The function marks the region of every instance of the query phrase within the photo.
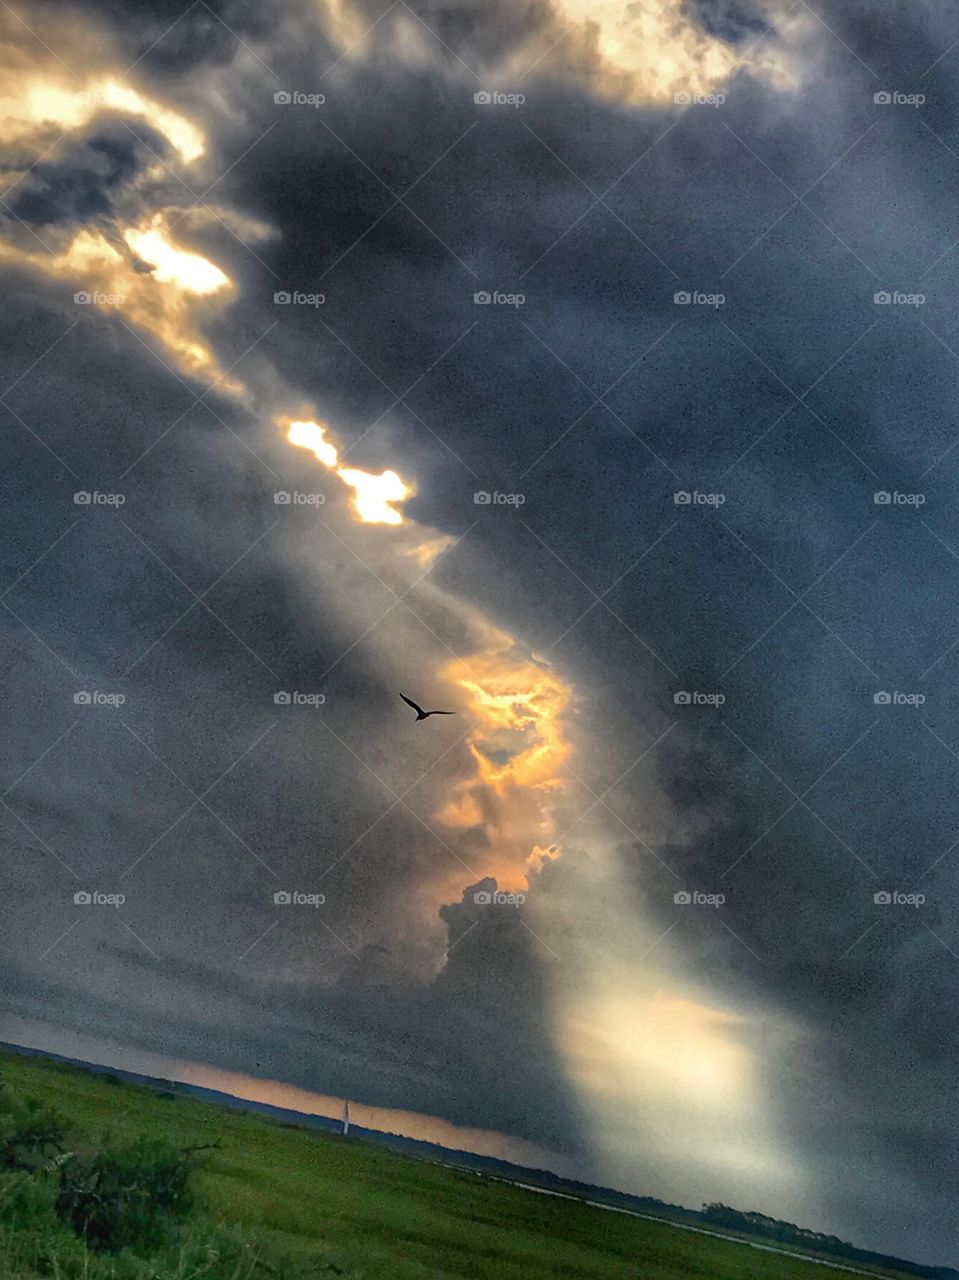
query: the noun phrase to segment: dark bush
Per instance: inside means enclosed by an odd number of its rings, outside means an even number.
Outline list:
[[[41,1167],[64,1150],[69,1126],[65,1118],[53,1108],[33,1098],[24,1098],[8,1084],[0,1082],[0,1163],[3,1167],[33,1170]]]
[[[54,1209],[92,1249],[114,1253],[128,1245],[142,1251],[157,1248],[168,1239],[174,1223],[186,1214],[191,1204],[188,1186],[196,1149],[179,1150],[162,1140],[142,1139],[130,1146],[78,1153],[61,1167],[59,1191]]]

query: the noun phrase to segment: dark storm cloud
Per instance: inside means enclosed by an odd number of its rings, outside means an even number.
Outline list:
[[[80,225],[113,212],[112,193],[132,181],[149,160],[146,148],[138,148],[137,140],[124,125],[117,124],[113,129],[99,125],[84,139],[77,139],[61,152],[56,162],[34,165],[18,185],[9,207],[12,216],[29,224],[43,225],[70,222]],[[167,148],[159,134],[147,130],[147,146],[162,154]]]
[[[770,24],[759,14],[753,11],[752,6],[740,4],[733,0],[694,0],[689,6],[692,13],[706,31],[727,42],[735,44],[748,38],[757,39],[765,32],[770,31]]]
[[[32,967],[4,966],[5,1012],[9,1018],[42,1018],[79,1032],[191,1061],[275,1079],[338,1096],[361,1098],[365,1103],[440,1115],[454,1123],[483,1127],[494,1120],[503,1131],[544,1144],[588,1167],[589,1151],[580,1141],[580,1115],[548,1043],[547,1021],[521,1002],[522,991],[499,987],[496,974],[451,991],[444,983],[416,989],[397,981],[396,970],[383,966],[376,982],[369,973],[346,976],[333,987],[298,977],[283,980],[256,974],[254,966],[236,965],[229,971],[182,959],[151,957],[129,937],[117,944],[106,930],[80,963],[79,975],[91,980],[67,984]],[[502,1045],[506,1042],[517,1056],[504,1091]],[[325,949],[318,938],[313,945],[314,957]]]
[[[523,112],[474,107],[475,79],[422,30],[432,58],[396,59],[398,11],[377,25],[368,61],[321,73],[338,54],[314,16],[248,23],[248,9],[213,10],[263,54],[224,76],[214,151],[222,169],[271,129],[217,186],[218,200],[277,229],[258,262],[220,227],[207,224],[191,241],[244,285],[216,339],[226,366],[262,333],[254,390],[313,397],[346,446],[389,409],[349,461],[416,476],[415,516],[456,536],[481,518],[438,577],[563,667],[604,732],[581,771],[598,795],[676,718],[679,726],[660,752],[608,796],[611,807],[644,833],[658,782],[671,810],[655,816],[657,864],[639,844],[623,850],[630,888],[676,938],[685,970],[710,976],[721,995],[789,1017],[807,1033],[788,1070],[767,1081],[793,1145],[823,1184],[831,1229],[907,1253],[950,1258],[944,1198],[955,1126],[953,988],[956,654],[953,368],[957,331],[950,226],[956,186],[955,90],[949,24],[939,8],[828,6],[803,38],[808,81],[794,96],[738,75],[722,109],[624,108],[543,73],[529,80]],[[433,1111],[577,1149],[581,1122],[551,1045],[542,955],[518,912],[483,913],[470,887],[423,933],[418,885],[451,856],[400,808],[324,882],[338,938],[304,926],[256,946],[266,977],[251,984],[235,959],[271,924],[273,880],[255,857],[307,890],[392,799],[329,733],[301,719],[272,733],[207,799],[240,838],[200,806],[142,866],[128,921],[164,961],[114,945],[106,985],[84,951],[90,1017],[104,1032],[242,1069],[266,1059],[276,1074],[308,1085],[322,1038],[325,1089]],[[263,535],[208,601],[243,643],[200,606],[178,625],[192,598],[131,534],[88,521],[11,596],[8,639],[19,673],[6,712],[20,727],[4,749],[10,782],[66,728],[76,681],[23,627],[76,664],[79,680],[107,682],[171,627],[138,666],[127,721],[198,795],[273,721],[276,687],[308,687],[392,601],[339,543],[293,513],[271,534],[274,488],[325,489],[338,535],[347,529],[330,480],[263,422],[215,399],[216,414],[274,470],[272,476],[121,329],[87,317],[37,379],[11,394],[10,404],[90,486],[135,464],[123,518],[199,594]],[[76,729],[79,748],[32,771],[10,803],[51,850],[110,883],[190,804],[190,792],[120,727],[99,722]],[[20,427],[21,488],[3,511],[10,583],[70,524],[73,479]],[[78,1019],[65,975],[35,986],[22,925],[23,900],[44,912],[44,946],[70,923],[71,878],[28,870],[7,923],[11,1008],[25,1014],[47,1000],[66,1024]],[[400,792],[431,764],[426,754],[398,775],[393,743],[350,735],[399,663],[359,645],[326,682],[331,727]],[[19,216],[91,217],[133,176],[133,154],[88,153],[33,173]],[[233,37],[200,5],[144,57],[143,74],[172,93],[183,70],[244,58]],[[422,19],[475,70],[494,64],[509,46],[508,26],[476,4],[424,8]],[[72,319],[45,289],[19,280],[8,335],[26,334],[5,384],[40,356]],[[574,876],[556,863],[537,884],[563,927],[588,934]],[[758,18],[734,6],[698,5],[702,26],[734,43],[756,39]],[[726,892],[721,918],[704,921],[673,905],[677,887]],[[247,1019],[306,966],[310,973],[263,1035]],[[323,290],[323,311],[275,310],[278,287]],[[278,85],[328,95],[323,113],[272,103]],[[523,510],[474,508],[476,488],[524,492]],[[526,295],[522,310],[474,307],[473,292],[494,288]],[[34,867],[39,844],[5,814],[18,867]],[[923,310],[873,306],[878,289],[926,293]],[[872,897],[879,889],[925,892],[923,908],[882,908]],[[427,818],[462,766],[449,765],[415,804]],[[875,105],[876,91],[921,89],[925,109]],[[678,689],[724,693],[722,712],[672,702]],[[924,494],[923,511],[874,505],[876,490]],[[683,289],[726,294],[720,311],[672,303]],[[875,705],[880,689],[924,693],[924,708]],[[675,506],[678,490],[724,494],[720,509]],[[448,657],[409,619],[408,652]],[[130,61],[178,14],[154,10]],[[134,974],[138,1018],[112,993]],[[523,33],[553,19],[531,7],[520,15]],[[136,459],[183,412],[182,422],[141,464]],[[203,1017],[176,1010],[187,991]],[[359,549],[376,563],[375,532]]]
[[[266,44],[289,15],[303,15],[303,7],[284,2],[271,6],[269,14],[239,0],[201,0],[184,6],[177,0],[123,3],[119,0],[94,0],[85,5],[65,4],[44,6],[44,11],[31,13],[31,27],[50,37],[50,43],[71,67],[70,47],[63,37],[93,22],[98,29],[108,32],[113,44],[127,55],[123,67],[149,58],[149,70],[159,76],[179,76],[195,67],[225,65],[235,56],[239,39],[248,42],[253,50]]]

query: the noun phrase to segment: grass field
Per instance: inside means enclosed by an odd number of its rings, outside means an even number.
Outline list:
[[[554,1198],[311,1129],[296,1128],[185,1097],[174,1097],[44,1060],[0,1053],[2,1077],[21,1093],[53,1103],[73,1121],[84,1139],[126,1142],[144,1134],[161,1135],[180,1146],[220,1142],[195,1174],[196,1206],[177,1243],[150,1260],[123,1255],[112,1259],[90,1253],[53,1215],[54,1179],[2,1173],[0,1184],[0,1280],[30,1280],[42,1276],[96,1280],[184,1280],[341,1275],[358,1280],[425,1280],[428,1276],[526,1280],[560,1276],[592,1280],[688,1280],[695,1277],[737,1280],[812,1280],[834,1274],[812,1264]]]

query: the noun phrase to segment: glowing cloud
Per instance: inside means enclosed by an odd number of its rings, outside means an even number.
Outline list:
[[[94,108],[101,104],[108,107],[146,118],[162,133],[180,154],[183,160],[189,163],[199,158],[205,152],[205,139],[201,131],[189,120],[159,103],[145,98],[138,92],[113,80],[107,80],[93,86],[92,95]]]
[[[439,557],[455,543],[456,539],[451,535],[438,534],[427,538],[411,547],[404,548],[404,553],[415,560],[424,569],[431,567]]]
[[[482,782],[500,791],[509,785],[548,788],[558,785],[558,772],[571,751],[559,719],[570,701],[571,691],[547,666],[514,655],[514,641],[503,635],[504,647],[449,663],[441,674],[468,694],[478,724],[468,740]]]
[[[21,136],[34,132],[39,125],[54,124],[69,129],[84,126],[101,110],[116,110],[143,118],[165,137],[187,164],[204,154],[206,142],[202,131],[185,117],[156,101],[145,97],[135,89],[108,78],[88,82],[85,89],[78,91],[50,76],[39,76],[19,86],[16,93],[0,93],[0,121],[8,138]]]
[[[289,425],[287,438],[292,444],[311,450],[316,458],[324,465],[331,468],[336,466],[338,456],[336,448],[325,439],[325,427],[313,421],[292,421]]]
[[[404,517],[390,504],[403,501],[414,492],[393,470],[385,470],[378,475],[351,468],[340,468],[337,472],[341,479],[354,490],[353,504],[362,522],[399,525]]]
[[[173,284],[186,293],[206,294],[224,288],[230,284],[229,277],[214,264],[197,254],[180,249],[170,242],[159,227],[159,219],[155,219],[150,229],[141,231],[126,230],[124,237],[129,246],[143,261],[151,266],[153,278],[159,282]]]
[[[174,208],[153,206],[152,212],[142,212],[153,189],[141,179],[160,175],[165,163],[159,160],[114,191],[116,212],[103,212],[78,230],[65,221],[37,232],[8,222],[0,249],[0,259],[28,263],[47,276],[64,280],[78,301],[120,313],[127,324],[155,336],[181,371],[196,377],[212,377],[225,393],[239,395],[246,389],[238,381],[227,378],[201,332],[195,299],[227,291],[231,279],[217,266],[200,255],[177,246],[170,230]],[[107,111],[143,119],[168,142],[173,158],[189,164],[205,154],[207,140],[202,130],[184,115],[102,69],[110,55],[109,42],[85,31],[99,69],[89,68],[79,90],[41,51],[30,69],[25,70],[26,53],[6,55],[13,63],[0,89],[0,125],[7,140],[16,140],[23,158],[11,191],[41,160],[55,167],[59,143]],[[194,225],[217,216],[206,206],[202,211],[186,211]],[[236,234],[250,238],[264,234],[263,229],[251,223]]]
[[[70,289],[108,313],[118,312],[128,324],[135,325],[160,341],[177,365],[190,376],[215,378],[219,391],[239,396],[245,389],[242,383],[225,376],[215,356],[202,336],[199,314],[193,313],[204,295],[225,291],[231,280],[218,268],[202,256],[176,248],[162,227],[162,220],[154,218],[147,227],[121,228],[113,241],[100,231],[82,230],[59,252],[19,247],[0,241],[0,258],[21,263],[28,262],[43,274],[65,281]],[[133,260],[141,251],[155,258],[152,271],[136,270]]]
[[[326,437],[327,428],[312,420],[287,421],[287,439],[291,444],[310,450],[321,464],[336,471],[337,476],[354,491],[352,506],[362,523],[397,525],[403,523],[403,515],[391,505],[408,499],[414,491],[395,471],[385,470],[378,475],[354,468],[338,467],[338,450]]]
[[[677,90],[704,95],[728,76],[735,66],[738,56],[733,47],[703,30],[689,11],[677,0],[656,0],[652,3],[596,3],[592,0],[561,0],[561,22],[578,25],[583,38],[597,56],[600,65],[607,73],[624,77],[623,90],[640,100],[669,101]]]
[[[469,859],[487,875],[495,876],[501,887],[522,888],[528,871],[545,855],[556,857],[554,808],[563,790],[563,767],[572,752],[563,721],[573,692],[553,669],[523,653],[511,636],[487,626],[488,645],[480,652],[447,662],[439,674],[465,694],[474,723],[466,742],[475,770],[458,784],[454,795],[438,814],[436,820],[453,829],[483,828],[487,847],[481,860],[473,850]]]
[[[622,102],[676,104],[676,94],[687,95],[678,105],[693,95],[706,95],[714,92],[741,68],[767,79],[781,90],[796,87],[799,77],[795,59],[789,57],[785,42],[801,25],[808,25],[808,15],[796,15],[780,0],[768,0],[761,18],[774,32],[767,40],[727,41],[704,28],[684,0],[556,0],[555,28],[540,32],[537,39],[555,47],[542,69],[588,82],[593,89]],[[505,84],[508,73],[521,71],[533,45],[527,43],[503,70]]]
[[[605,96],[627,104],[683,105],[690,97],[714,93],[739,70],[747,70],[785,91],[798,85],[800,77],[796,35],[811,26],[812,16],[783,0],[760,0],[759,20],[768,28],[766,39],[725,39],[704,27],[686,0],[555,0],[538,8],[535,29],[530,29],[529,20],[518,22],[513,41],[487,65],[486,84],[512,91],[534,67],[540,75],[567,77]],[[361,10],[343,0],[324,0],[329,32],[344,57],[361,58],[388,38],[391,57],[414,67],[446,59],[422,27],[398,9],[387,29],[378,23],[375,31],[358,18]],[[482,51],[469,49],[469,61],[483,59]]]

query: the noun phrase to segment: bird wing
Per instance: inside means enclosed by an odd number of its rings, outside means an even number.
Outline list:
[[[422,715],[423,711],[421,707],[401,692],[398,694],[405,703],[406,703],[418,713]]]
[[[429,711],[431,712],[425,713],[428,715],[433,715],[437,714],[448,715],[457,714],[452,711],[441,710]]]

